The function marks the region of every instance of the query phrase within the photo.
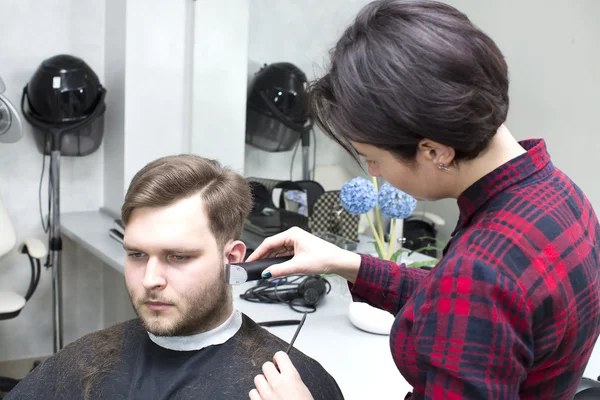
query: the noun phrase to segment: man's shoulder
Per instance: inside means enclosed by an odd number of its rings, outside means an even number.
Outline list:
[[[260,348],[262,352],[272,358],[275,352],[279,351],[283,351],[287,349],[289,343],[260,326],[244,313],[242,326],[240,332],[242,335],[242,340],[249,346],[256,346]],[[316,362],[309,357],[294,348],[291,350],[301,358]]]
[[[344,399],[335,379],[325,369],[319,362],[294,347],[290,351],[289,356],[302,378],[304,382],[313,394],[320,393],[321,397],[317,396],[315,399],[327,398],[328,399]],[[259,366],[268,361],[272,361],[274,354],[279,351],[285,351],[290,344],[257,324],[249,317],[244,314],[241,332],[247,346],[254,349],[252,356],[252,364]]]
[[[69,344],[55,354],[44,361],[25,377],[11,393],[12,398],[33,398],[43,392],[50,398],[56,398],[60,392],[62,398],[81,398],[82,393],[91,391],[104,375],[119,361],[124,340],[130,335],[144,330],[139,321],[131,320],[96,332],[90,333]]]
[[[143,332],[143,328],[138,318],[130,320],[116,324],[107,328],[87,334],[72,343],[73,344],[79,344],[93,342],[101,338],[125,336],[124,335],[128,334],[133,334],[139,332]]]
[[[131,336],[139,332],[143,332],[143,328],[138,319],[133,319],[104,329],[87,334],[69,344],[51,358],[54,358],[56,363],[72,362],[74,357],[91,362],[98,359],[102,359],[107,354],[112,352],[119,351],[127,336]]]

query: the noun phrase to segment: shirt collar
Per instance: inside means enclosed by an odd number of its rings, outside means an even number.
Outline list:
[[[224,343],[234,336],[238,332],[242,325],[242,316],[241,312],[234,310],[232,314],[224,323],[212,330],[194,335],[186,336],[156,336],[148,332],[150,339],[159,346],[170,350],[181,351],[196,351],[214,345],[219,345]]]
[[[519,183],[533,175],[541,172],[547,169],[549,173],[553,167],[543,139],[532,139],[519,142],[526,152],[502,165],[480,179],[464,191],[458,198],[458,205],[460,213],[458,222],[453,235],[460,229],[469,223],[473,215],[485,204],[497,194],[503,192],[509,187]]]

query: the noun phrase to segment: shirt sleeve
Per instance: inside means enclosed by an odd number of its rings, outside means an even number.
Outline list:
[[[417,364],[411,368],[416,368],[421,382],[426,382],[423,395],[427,399],[518,399],[520,384],[526,379],[527,369],[533,365],[533,338],[530,309],[524,293],[514,278],[507,277],[491,266],[475,258],[459,257],[434,272],[426,288],[414,296],[414,323],[409,333],[414,340]],[[396,340],[403,340],[401,328],[395,332]]]
[[[373,306],[387,311],[396,315],[410,297],[414,294],[416,289],[425,277],[429,275],[429,271],[418,268],[407,267],[403,264],[399,265],[393,262],[379,258],[361,254],[361,264],[357,278],[354,284],[349,284],[354,300],[365,302]]]

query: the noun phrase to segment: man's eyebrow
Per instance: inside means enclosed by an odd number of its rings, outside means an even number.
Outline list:
[[[180,248],[166,248],[161,250],[161,252],[166,254],[179,253],[187,253],[192,254],[199,253],[203,251],[201,248],[190,247],[188,248],[182,247]],[[139,252],[143,252],[143,251],[136,247],[125,243],[124,242],[123,247],[126,251]]]
[[[167,248],[162,250],[163,253],[198,253],[202,252],[202,248]]]
[[[135,251],[139,252],[139,248],[138,250],[136,247],[128,245],[129,244],[123,243],[123,246],[124,250],[129,251]]]

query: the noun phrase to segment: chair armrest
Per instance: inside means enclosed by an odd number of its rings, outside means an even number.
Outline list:
[[[41,259],[45,257],[48,253],[47,249],[44,243],[40,240],[36,238],[28,238],[20,245],[19,249],[21,253],[25,253],[33,258],[37,259]]]

